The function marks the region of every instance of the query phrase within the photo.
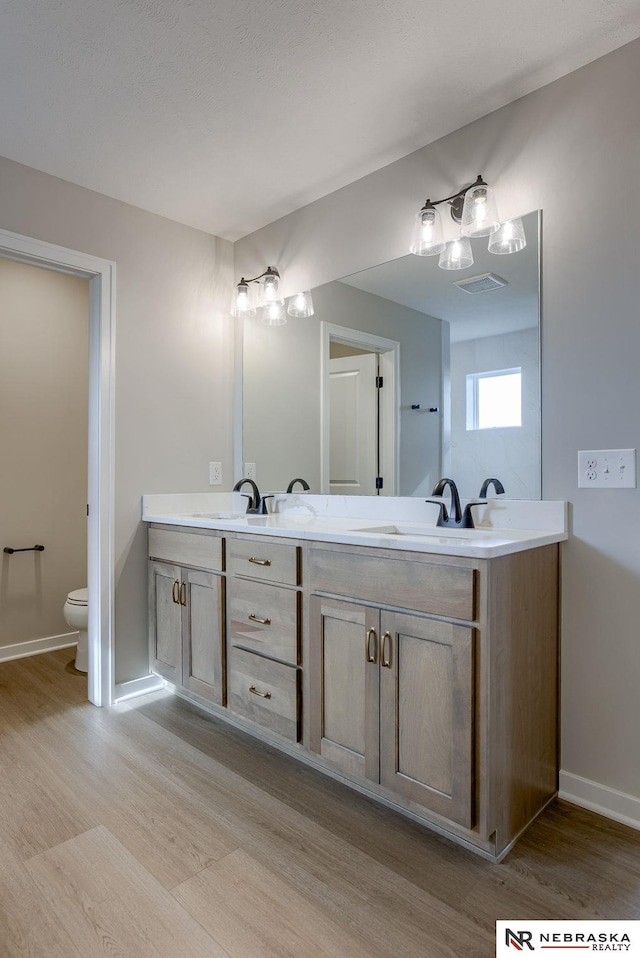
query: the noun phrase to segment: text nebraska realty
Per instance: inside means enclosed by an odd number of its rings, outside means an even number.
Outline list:
[[[626,933],[608,933],[602,932],[588,933],[574,932],[576,933],[564,932],[545,933],[541,932],[538,936],[539,940],[538,947],[548,949],[580,948],[598,951],[613,951],[624,952],[629,950],[631,945],[630,936]],[[533,935],[532,931],[522,931],[514,932],[506,928],[506,943],[520,951],[526,948],[532,951],[536,948],[532,942]]]

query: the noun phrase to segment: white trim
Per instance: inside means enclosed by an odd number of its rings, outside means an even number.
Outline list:
[[[165,680],[155,674],[151,674],[136,679],[116,684],[114,690],[113,705],[129,699],[135,697],[165,688]]]
[[[559,797],[567,801],[591,810],[606,817],[640,830],[640,798],[631,795],[567,772],[560,771],[560,784]]]
[[[78,631],[69,633],[35,639],[0,647],[0,663],[19,659],[57,650],[77,646]]]
[[[360,330],[353,329],[322,321],[320,325],[321,352],[321,493],[328,494],[330,490],[329,463],[329,378],[330,342],[335,341],[380,353],[383,371],[386,381],[385,391],[389,401],[383,405],[380,423],[381,453],[381,468],[383,476],[392,477],[384,492],[385,497],[397,495],[399,476],[400,423],[399,417],[400,405],[400,343]]]
[[[89,591],[88,654],[88,698],[97,706],[110,704],[113,696],[114,652],[114,392],[115,328],[115,263],[94,256],[0,229],[0,256],[89,279],[90,299],[89,334],[89,435],[88,490],[89,515],[88,524],[88,587]]]

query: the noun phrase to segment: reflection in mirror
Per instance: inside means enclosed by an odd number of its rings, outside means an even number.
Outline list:
[[[498,476],[509,498],[540,498],[539,214],[535,211],[523,218],[527,248],[510,256],[488,253],[486,239],[472,239],[474,264],[464,271],[439,270],[436,258],[409,255],[313,289],[315,315],[272,330],[255,318],[244,319],[243,392],[243,461],[255,463],[260,489],[285,490],[292,477],[303,476],[313,492],[428,496],[439,477],[452,476],[464,497],[477,497],[484,478]],[[382,389],[375,390],[375,378],[382,376]]]

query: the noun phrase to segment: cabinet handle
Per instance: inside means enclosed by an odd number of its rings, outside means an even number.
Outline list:
[[[249,557],[248,561],[251,563],[267,567],[271,566],[271,560],[266,559],[262,559],[255,557]]]
[[[185,606],[187,605],[187,585],[186,581],[182,581],[180,588],[180,605]]]
[[[248,615],[248,619],[254,622],[265,625],[271,625],[271,618],[262,618],[252,613]]]
[[[376,663],[377,659],[377,634],[374,628],[367,629],[366,638],[366,661],[369,663]],[[373,639],[373,651],[372,648],[372,637]]]
[[[176,604],[180,604],[180,600],[179,595],[180,583],[178,579],[173,582],[172,593],[172,601]]]
[[[270,691],[264,692],[259,691],[254,685],[249,687],[249,692],[260,697],[267,699],[271,699],[271,695],[272,695]]]
[[[381,646],[380,661],[381,667],[392,668],[392,648],[393,646],[392,637],[389,631],[387,631],[382,635]],[[388,659],[386,653],[386,640],[389,639]]]

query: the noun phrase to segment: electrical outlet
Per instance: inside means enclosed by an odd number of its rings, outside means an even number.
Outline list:
[[[256,480],[256,462],[244,462],[244,477],[251,479]]]
[[[218,485],[222,484],[222,462],[209,462],[209,485]]]
[[[636,488],[636,449],[622,449],[620,450],[595,450],[578,452],[578,488]]]

